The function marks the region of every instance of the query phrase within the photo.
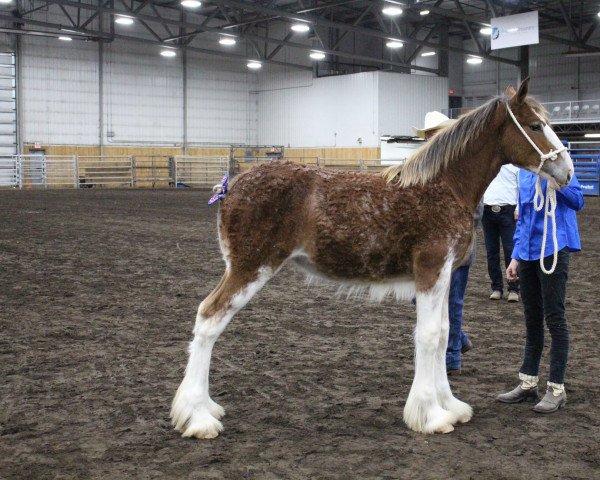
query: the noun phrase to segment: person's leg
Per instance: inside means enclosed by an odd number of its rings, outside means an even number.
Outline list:
[[[569,263],[569,252],[565,249],[558,252],[558,261],[555,271],[549,275],[542,275],[541,280],[544,315],[551,337],[549,382],[558,385],[563,385],[568,356],[569,344],[568,326],[565,316],[565,305],[566,285],[568,277]],[[552,257],[545,257],[546,268],[551,268]]]
[[[484,212],[482,218],[482,224],[484,235],[487,259],[487,265],[489,277],[491,281],[491,287],[492,291],[503,291],[503,273],[500,267],[500,232],[496,217],[497,215],[488,208],[484,208]]]
[[[514,245],[514,241],[513,239],[516,227],[516,222],[514,218],[514,213],[515,207],[511,208],[507,208],[502,211],[502,220],[499,228],[504,256],[505,267],[508,267],[511,261],[512,252]],[[519,293],[519,282],[518,280],[514,282],[507,281],[508,285],[508,291],[511,292]]]
[[[464,266],[458,268],[452,275],[451,279],[449,299],[449,326],[448,347],[446,351],[446,366],[448,370],[456,370],[461,368],[461,348],[468,340],[462,331],[462,324],[464,297],[468,278],[469,266]]]
[[[532,261],[520,261],[518,271],[520,280],[521,292],[521,298],[524,310],[526,333],[526,341],[522,365],[520,370],[520,374],[537,378],[539,370],[540,361],[544,344],[543,305],[540,280],[540,276],[544,275],[541,271],[537,260]]]

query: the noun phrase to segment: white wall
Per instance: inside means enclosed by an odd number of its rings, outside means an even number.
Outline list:
[[[96,44],[81,42],[61,42],[55,39],[22,36],[20,61],[22,69],[21,85],[22,127],[21,138],[26,142],[38,142],[56,144],[98,144],[98,53]]]
[[[413,126],[422,126],[426,112],[440,110],[447,108],[448,102],[448,79],[443,77],[437,77],[421,75],[412,75],[381,72],[378,74],[379,80],[379,131],[381,135],[387,134],[394,135],[414,135]]]
[[[22,66],[21,88],[22,96],[22,138],[24,143],[61,144],[99,144],[99,44],[76,41],[65,43],[55,39],[23,36],[21,58]],[[104,47],[104,143],[109,144],[181,144],[183,140],[183,72],[181,55],[172,59],[160,56],[156,47],[131,44],[116,41]],[[244,63],[189,54],[187,67],[188,95],[188,144],[207,144],[256,143],[257,108],[254,95],[249,93],[257,88],[256,74],[249,72]],[[109,131],[115,136],[106,136]]]
[[[258,144],[277,144],[294,147],[375,147],[379,145],[378,122],[378,100],[377,73],[371,72],[335,77],[313,78],[310,72],[284,70],[277,72],[272,69],[260,75],[259,88],[257,92],[258,112]]]

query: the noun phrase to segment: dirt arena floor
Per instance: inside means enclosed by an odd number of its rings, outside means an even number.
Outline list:
[[[388,301],[380,305],[333,297],[334,287],[307,287],[302,275],[287,266],[236,318],[218,342],[214,351],[211,388],[213,398],[226,408],[225,430],[217,439],[206,441],[183,439],[169,426],[170,401],[182,377],[197,304],[215,285],[223,266],[215,235],[216,207],[207,207],[208,192],[193,191],[0,191],[0,479],[117,479],[134,478],[221,479],[521,479],[600,479],[600,387],[599,383],[600,199],[588,197],[579,221],[585,252],[573,256],[567,303],[572,342],[567,385],[569,400],[566,408],[548,417],[531,412],[531,404],[505,405],[494,402],[495,395],[515,385],[523,344],[522,305],[489,301],[482,242],[478,246],[478,259],[471,276],[466,302],[465,327],[476,348],[464,356],[463,375],[450,380],[456,395],[474,406],[475,418],[448,435],[421,435],[406,429],[401,414],[413,376],[411,336],[415,319],[413,307]],[[547,379],[547,350],[541,377]]]

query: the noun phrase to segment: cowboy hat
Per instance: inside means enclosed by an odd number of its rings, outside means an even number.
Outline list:
[[[436,111],[432,111],[427,113],[425,117],[424,126],[421,130],[420,128],[414,127],[413,128],[418,136],[423,139],[425,138],[425,133],[429,131],[440,129],[451,125],[456,122],[456,120],[450,119],[445,115],[440,112]]]

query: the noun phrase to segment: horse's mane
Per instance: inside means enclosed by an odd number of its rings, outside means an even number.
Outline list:
[[[486,129],[493,118],[499,103],[508,103],[509,98],[503,95],[495,97],[483,105],[462,116],[452,125],[442,130],[426,143],[418,149],[401,165],[396,165],[383,170],[381,174],[387,182],[396,181],[402,187],[426,183],[434,178],[447,167],[449,163],[463,155],[472,140],[477,137]],[[528,96],[525,102],[548,123],[548,114],[540,103]]]

